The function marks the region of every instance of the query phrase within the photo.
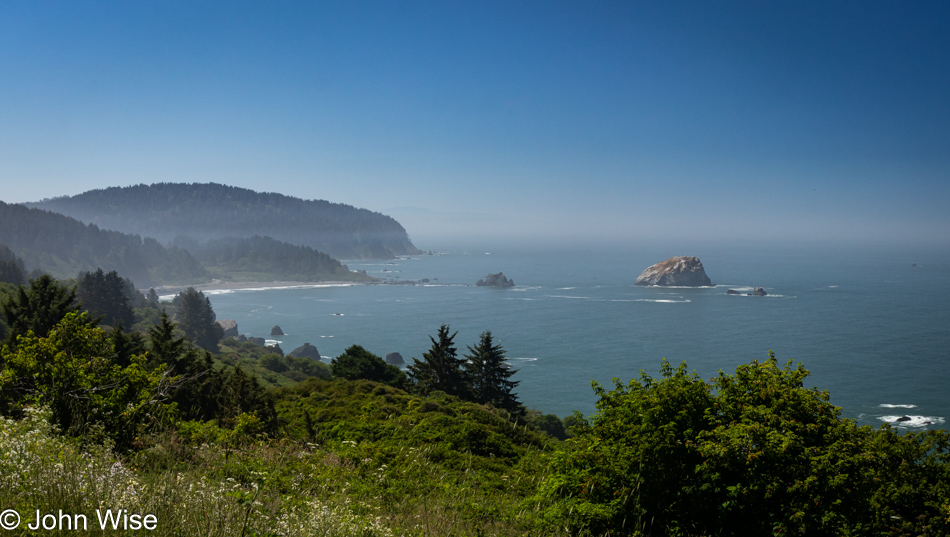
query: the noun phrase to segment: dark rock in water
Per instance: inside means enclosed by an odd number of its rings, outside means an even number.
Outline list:
[[[273,336],[281,336],[285,335],[279,325],[275,325],[272,329],[270,335]]]
[[[320,360],[320,355],[317,348],[309,343],[303,343],[305,344],[295,349],[289,353],[289,356],[296,357],[303,357],[310,358],[314,360]]]
[[[753,295],[756,296],[766,296],[768,293],[761,287],[755,287],[753,291]]]
[[[256,344],[260,346],[265,346],[266,342],[264,338],[258,337],[248,337],[247,340],[248,341],[252,343]]]
[[[476,286],[481,286],[500,287],[505,288],[515,286],[514,282],[506,277],[503,272],[495,274],[488,274],[485,279],[480,279],[476,282]]]
[[[223,337],[234,337],[238,336],[238,327],[236,321],[232,319],[223,319],[217,321],[217,324],[221,326],[224,331]]]
[[[728,289],[730,290],[727,290],[726,294],[731,295],[741,295],[742,293],[738,291],[733,289]]]
[[[910,421],[913,419],[910,417],[905,415],[895,420],[895,422],[903,422]]]
[[[397,352],[391,352],[386,355],[385,360],[387,363],[395,365],[400,365],[405,363],[405,361],[401,354]]]
[[[685,256],[671,258],[651,266],[644,270],[636,280],[634,285],[645,286],[682,286],[695,287],[712,286],[711,281],[705,272],[702,263],[697,257]]]

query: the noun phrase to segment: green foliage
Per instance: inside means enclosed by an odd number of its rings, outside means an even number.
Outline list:
[[[149,331],[152,365],[167,367],[170,373],[178,376],[178,382],[172,396],[184,420],[217,420],[227,427],[242,413],[256,412],[271,431],[276,425],[273,404],[259,383],[240,368],[215,368],[211,354],[193,346],[186,340],[176,335],[175,326],[163,311],[160,322]]]
[[[142,356],[132,356],[125,368],[116,364],[114,345],[102,329],[89,324],[86,313],[69,312],[46,336],[38,336],[30,332],[20,338],[15,351],[4,347],[0,352],[4,369],[0,372],[0,395],[5,413],[19,415],[25,407],[34,405],[47,406],[51,409],[53,423],[71,435],[88,434],[97,427],[121,445],[126,445],[139,429],[165,413],[163,403],[170,387],[162,369],[149,371],[145,366],[146,359]]]
[[[329,366],[322,362],[303,357],[283,356],[273,347],[263,347],[250,342],[239,342],[233,339],[223,339],[220,345],[220,353],[218,357],[222,363],[235,367],[239,367],[256,378],[264,386],[270,388],[291,386],[302,380],[313,377],[331,378],[331,370]]]
[[[449,335],[449,325],[442,325],[438,331],[438,341],[430,336],[432,345],[429,351],[423,354],[423,361],[413,358],[413,362],[407,367],[409,377],[415,386],[415,390],[424,395],[437,391],[441,391],[450,395],[465,397],[469,395],[468,381],[462,368],[464,360],[457,357],[457,350],[453,341],[458,332]]]
[[[554,471],[542,490],[551,520],[582,532],[621,534],[646,533],[739,535],[792,534],[827,535],[886,533],[899,526],[902,531],[947,533],[950,502],[950,477],[946,465],[950,440],[946,431],[901,435],[885,427],[877,432],[840,418],[840,409],[830,404],[828,393],[802,386],[808,372],[801,366],[780,368],[771,354],[768,360],[740,366],[734,375],[721,374],[709,384],[686,371],[685,364],[675,369],[664,361],[659,381],[644,374],[625,388],[618,380],[610,393],[595,383],[599,398],[597,413],[588,421],[579,419],[569,443],[573,448],[558,453],[551,464]]]
[[[299,246],[256,235],[249,238],[229,238],[213,240],[205,244],[195,244],[187,248],[216,277],[232,280],[254,281],[259,280],[320,281],[324,280],[345,281],[372,281],[376,279],[364,274],[352,272],[338,261],[323,253],[306,246]]]
[[[27,335],[30,331],[42,338],[69,313],[77,311],[75,290],[62,285],[47,274],[31,281],[28,289],[20,287],[15,294],[0,305],[8,328],[7,345],[16,346],[18,337]]]
[[[24,261],[15,255],[7,246],[0,244],[0,283],[8,283],[16,285],[21,285],[27,282],[27,272],[25,266]]]
[[[409,385],[407,375],[398,368],[385,362],[382,358],[371,353],[358,345],[352,345],[344,351],[344,353],[332,360],[331,366],[334,377],[351,380],[364,379],[382,383],[402,389],[408,389]]]
[[[467,361],[464,365],[464,369],[470,389],[473,400],[478,403],[489,404],[506,410],[512,413],[523,413],[523,408],[513,391],[520,382],[508,380],[518,371],[506,367],[505,352],[500,345],[494,344],[491,332],[487,331],[481,334],[479,342],[475,347],[468,346],[469,353],[465,355]]]
[[[76,291],[76,295],[83,308],[90,313],[92,317],[100,317],[102,323],[108,326],[114,326],[118,323],[131,328],[134,322],[132,303],[133,297],[127,294],[127,288],[131,286],[134,293],[134,286],[122,278],[114,270],[106,273],[100,268],[94,272],[84,272],[79,275]]]
[[[217,352],[219,342],[223,337],[224,332],[222,327],[216,323],[216,317],[209,300],[202,292],[189,287],[174,298],[172,304],[175,309],[175,320],[184,333],[198,346],[212,352]]]
[[[165,248],[157,240],[103,229],[91,224],[86,225],[75,219],[53,212],[0,202],[0,242],[7,245],[29,265],[60,278],[69,278],[82,271],[94,271],[99,267],[116,271],[138,282],[150,285],[164,283],[206,281],[210,276],[187,251],[175,247]]]

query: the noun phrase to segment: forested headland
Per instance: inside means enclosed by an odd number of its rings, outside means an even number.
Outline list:
[[[807,387],[808,371],[800,364],[781,364],[771,353],[707,381],[685,367],[661,362],[658,377],[647,375],[606,388],[593,383],[598,400],[596,413],[559,418],[526,408],[517,397],[518,372],[508,367],[505,351],[488,330],[470,344],[459,343],[449,326],[433,327],[429,349],[419,349],[403,371],[354,343],[329,363],[285,356],[282,350],[224,338],[209,299],[191,288],[169,303],[160,303],[156,294],[141,295],[127,278],[97,269],[66,282],[43,275],[26,282],[1,283],[0,367],[0,504],[23,514],[22,524],[36,524],[35,512],[93,513],[98,506],[113,506],[156,516],[155,535],[880,535],[950,535],[950,433],[944,430],[906,432],[886,425],[876,430],[843,418],[827,392]],[[93,525],[78,535],[101,534]],[[0,249],[0,268],[10,266]]]
[[[23,271],[37,275],[46,273],[62,279],[75,278],[77,274],[101,269],[114,270],[146,288],[160,285],[204,283],[216,278],[234,281],[274,280],[313,281],[374,281],[372,277],[352,271],[335,259],[310,247],[288,244],[268,237],[230,238],[201,243],[180,238],[181,247],[173,244],[164,245],[154,238],[101,229],[93,223],[84,224],[75,218],[44,210],[0,202],[0,244],[6,250],[0,250],[0,267],[5,267],[11,255],[21,260]]]
[[[26,205],[61,213],[103,228],[157,239],[166,243],[183,237],[199,242],[227,238],[247,238],[257,235],[270,237],[290,244],[309,247],[339,259],[384,258],[421,253],[411,242],[405,229],[391,217],[365,209],[321,200],[305,200],[275,193],[261,193],[246,189],[213,183],[203,184],[160,183],[93,190],[74,196],[48,199]]]

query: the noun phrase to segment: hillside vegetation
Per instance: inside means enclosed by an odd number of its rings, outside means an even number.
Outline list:
[[[27,205],[61,213],[104,228],[150,237],[166,242],[185,237],[202,242],[210,239],[233,238],[248,238],[258,234],[296,245],[307,246],[339,259],[374,258],[390,258],[400,255],[420,253],[412,244],[404,228],[393,218],[368,210],[321,200],[305,200],[274,193],[260,193],[246,189],[217,184],[189,184],[160,183],[93,190],[74,196],[49,199]]]
[[[26,267],[48,273],[58,278],[73,278],[81,271],[92,272],[102,268],[118,272],[142,285],[153,286],[169,283],[207,281],[211,276],[190,253],[178,247],[164,247],[155,239],[101,229],[93,224],[85,224],[71,217],[25,206],[0,202],[0,243],[6,246],[25,262]]]
[[[0,281],[24,284],[27,273],[46,273],[62,279],[75,277],[79,274],[98,270],[115,271],[146,287],[175,284],[198,284],[217,278],[232,281],[374,281],[372,277],[354,272],[326,254],[305,246],[296,246],[266,237],[255,236],[245,239],[218,239],[202,244],[193,241],[181,240],[182,247],[175,245],[164,246],[152,238],[101,229],[93,224],[84,224],[74,218],[48,211],[0,202]]]
[[[657,378],[644,374],[626,384],[616,379],[612,390],[592,384],[599,400],[595,414],[562,420],[526,410],[517,400],[502,349],[487,332],[460,358],[448,326],[440,326],[430,348],[404,373],[355,344],[327,365],[286,359],[279,350],[230,341],[205,352],[182,335],[215,321],[208,301],[192,289],[142,333],[104,329],[76,304],[74,290],[46,276],[24,287],[2,286],[2,309],[9,332],[0,352],[0,504],[21,514],[21,530],[49,512],[83,513],[89,526],[69,529],[75,535],[101,535],[95,509],[113,508],[154,517],[150,536],[210,535],[629,536],[773,535],[950,536],[950,433],[943,429],[910,434],[887,426],[875,430],[842,418],[827,392],[804,386],[809,372],[800,365],[779,364],[773,355],[707,381],[663,361]],[[245,366],[276,375],[268,391]],[[121,279],[105,274],[100,284],[125,289]],[[154,298],[142,298],[144,310],[159,308]]]

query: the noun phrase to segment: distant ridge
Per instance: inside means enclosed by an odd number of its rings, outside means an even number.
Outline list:
[[[169,283],[208,281],[210,275],[188,251],[175,247],[166,248],[156,240],[114,231],[103,230],[92,224],[87,225],[71,217],[25,206],[0,202],[0,243],[4,244],[25,262],[28,269],[39,269],[58,278],[75,278],[80,271],[115,270],[123,276],[130,278],[139,286],[151,286]]]
[[[202,184],[159,183],[92,190],[75,196],[47,199],[25,205],[57,212],[103,228],[155,238],[165,243],[185,237],[198,241],[227,238],[249,238],[256,235],[269,237],[296,245],[307,246],[339,259],[391,258],[395,256],[421,253],[411,242],[405,229],[393,218],[376,212],[321,200],[305,200],[275,193],[260,193],[247,189],[212,183]]]

